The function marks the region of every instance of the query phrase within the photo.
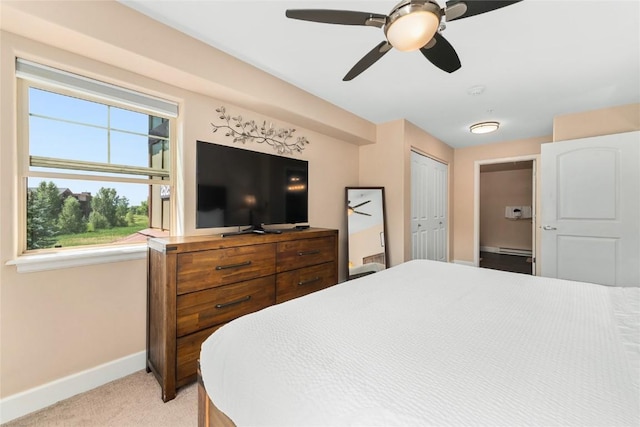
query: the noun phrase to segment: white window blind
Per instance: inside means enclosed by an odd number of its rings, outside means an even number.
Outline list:
[[[16,76],[20,78],[78,92],[83,92],[107,101],[116,102],[133,107],[143,109],[167,117],[175,118],[178,114],[178,105],[174,102],[155,97],[103,82],[19,58],[16,58]]]

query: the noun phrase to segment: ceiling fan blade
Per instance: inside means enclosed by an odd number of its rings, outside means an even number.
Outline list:
[[[375,47],[354,65],[351,70],[347,73],[343,79],[343,81],[349,81],[356,77],[372,65],[388,52],[392,47],[387,41],[383,41]]]
[[[461,68],[461,63],[455,50],[452,46],[440,33],[436,33],[431,41],[424,47],[420,49],[421,53],[434,65],[446,72],[451,73]]]
[[[445,13],[447,22],[472,16],[495,10],[504,7],[520,2],[521,0],[495,1],[491,0],[487,1],[477,0],[451,0],[446,2],[446,6]]]
[[[367,200],[367,201],[361,203],[353,207],[353,209],[357,208],[371,202],[371,200]]]
[[[324,23],[348,25],[366,25],[382,27],[386,21],[387,16],[385,15],[364,12],[341,10],[311,9],[288,9],[285,14],[288,18],[315,22]]]

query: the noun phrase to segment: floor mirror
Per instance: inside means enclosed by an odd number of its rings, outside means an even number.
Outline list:
[[[384,187],[346,187],[346,205],[348,240],[347,261],[347,280],[375,273],[384,269],[388,266],[388,247],[386,237],[385,198]]]

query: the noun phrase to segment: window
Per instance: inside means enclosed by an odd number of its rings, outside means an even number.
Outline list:
[[[18,59],[16,65],[20,93],[19,112],[22,121],[19,136],[21,147],[20,171],[22,179],[23,250],[77,247],[81,246],[142,243],[150,236],[167,235],[170,227],[170,206],[172,133],[177,112],[177,104],[24,60]]]

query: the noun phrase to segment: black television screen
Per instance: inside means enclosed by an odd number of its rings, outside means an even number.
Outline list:
[[[301,160],[257,152],[197,140],[196,159],[197,208],[196,228],[207,228],[237,226],[250,226],[260,229],[263,224],[290,224],[308,222],[308,162]]]

